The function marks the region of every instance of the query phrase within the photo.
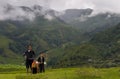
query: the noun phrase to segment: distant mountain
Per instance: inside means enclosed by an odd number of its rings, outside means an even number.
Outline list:
[[[79,30],[83,33],[91,34],[101,31],[110,27],[114,26],[120,22],[120,14],[112,13],[108,12],[104,13],[100,13],[95,15],[93,15],[94,11],[93,9],[68,9],[64,11],[59,12],[48,8],[45,8],[39,5],[35,5],[30,7],[26,6],[13,6],[9,4],[4,7],[4,13],[5,13],[7,17],[5,17],[7,21],[8,19],[16,21],[17,20],[30,20],[34,21],[37,17],[42,16],[40,17],[44,17],[44,19],[51,20],[58,20],[73,27],[74,28],[81,29]],[[14,12],[14,16],[13,14]]]
[[[8,4],[4,7],[3,14],[6,14],[2,17],[5,19],[0,19],[0,40],[1,38],[0,45],[0,63],[6,64],[7,63],[11,63],[18,64],[22,63],[24,59],[23,59],[22,55],[24,51],[25,51],[28,44],[32,44],[35,51],[37,55],[38,55],[40,51],[47,50],[48,50],[49,58],[49,65],[60,66],[77,66],[86,64],[90,61],[93,65],[93,60],[97,60],[95,62],[101,61],[101,62],[105,61],[103,57],[109,58],[110,57],[105,57],[109,54],[105,52],[108,51],[111,53],[113,50],[106,49],[109,47],[105,47],[109,44],[105,43],[110,41],[106,39],[108,39],[113,38],[111,37],[107,37],[113,34],[111,33],[115,34],[113,35],[114,38],[114,36],[118,37],[120,36],[115,31],[114,29],[120,26],[116,24],[120,23],[120,19],[119,14],[111,13],[101,13],[93,16],[92,13],[95,11],[91,9],[69,9],[63,12],[59,12],[54,10],[42,7],[43,6],[35,5],[30,7],[26,6],[12,6]],[[113,30],[108,33],[106,29],[111,28],[111,26]],[[103,39],[105,41],[104,43],[100,43]],[[119,30],[120,29],[116,29],[118,33],[119,33]],[[113,46],[113,42],[117,42],[115,41],[112,42],[113,48],[116,43]],[[102,33],[105,29],[105,33],[104,32]],[[75,62],[75,61],[79,61],[80,62]],[[118,49],[114,49],[116,50],[119,49],[115,46]],[[2,61],[5,60],[6,58],[6,61]],[[116,34],[118,35],[118,36],[115,35]],[[113,31],[116,33],[112,32]],[[99,33],[101,34],[96,34]],[[103,49],[98,49],[101,48]]]
[[[119,24],[115,26],[99,33],[95,34],[91,40],[90,41],[80,45],[76,45],[65,48],[63,48],[55,50],[49,52],[50,54],[51,59],[49,64],[53,66],[54,67],[61,67],[78,66],[86,66],[103,67],[115,67],[120,65],[120,24]],[[58,57],[54,56],[55,55],[51,53],[53,52],[54,54],[55,52],[60,54],[59,55]],[[52,62],[52,59],[56,59],[54,60]],[[63,53],[60,53],[61,52]]]
[[[53,20],[54,19],[57,18],[64,21],[64,22],[69,23],[72,21],[76,20],[80,20],[81,17],[81,20],[82,20],[81,16],[82,17],[87,17],[92,14],[93,10],[88,8],[89,9],[68,9],[64,11],[59,12],[52,9],[43,7],[39,5],[35,5],[30,7],[26,6],[13,6],[9,4],[8,4],[4,6],[4,12],[2,12],[8,15],[8,16],[6,19],[9,19],[14,20],[15,16],[19,21],[19,18],[27,19],[31,19],[28,17],[32,17],[34,18],[38,16],[43,16],[47,19],[49,19],[50,16]],[[11,13],[15,12],[13,13],[15,13],[14,18],[13,17],[9,17],[10,16],[9,15],[13,15]],[[49,16],[48,17],[48,18],[45,17]],[[21,13],[18,13],[19,12]],[[16,14],[17,13],[19,14]]]
[[[120,21],[120,14],[112,13],[108,12],[104,13],[100,13],[95,15],[93,14],[94,12],[94,10],[90,9],[67,9],[69,10],[65,10],[63,14],[58,17],[66,23],[71,25],[75,28],[81,29],[79,30],[84,33],[91,34],[98,32],[111,27],[117,25]]]
[[[68,9],[66,10],[65,10],[63,14],[60,16],[59,17],[59,18],[67,23],[69,23],[73,21],[80,20],[82,21],[85,20],[85,17],[87,17],[92,14],[93,10],[91,9]],[[84,16],[84,19],[83,18]]]
[[[89,17],[86,19],[87,20],[82,22],[78,21],[71,22],[71,24],[77,27],[83,31],[83,32],[94,33],[98,32],[111,27],[117,25],[120,21],[120,14],[110,13],[102,13],[98,14],[94,16]]]
[[[15,20],[13,21],[18,20],[22,20],[26,19],[29,20],[33,20],[38,16],[44,16],[45,18],[50,20],[56,18],[56,17],[59,13],[57,11],[47,8],[45,8],[39,5],[35,5],[30,7],[26,6],[15,6],[8,4],[4,6],[3,11],[4,12],[2,12],[4,17],[2,17],[6,20],[10,19],[11,20]]]
[[[0,63],[4,64],[9,63],[19,64],[23,62],[24,58],[23,59],[22,55],[25,51],[28,44],[32,44],[35,51],[36,55],[38,55],[40,51],[46,50],[50,50],[57,47],[61,47],[65,45],[64,44],[73,42],[71,43],[79,44],[81,40],[85,39],[83,38],[85,37],[81,35],[80,31],[76,29],[71,27],[71,26],[64,23],[64,22],[57,20],[59,19],[49,20],[44,18],[44,16],[40,16],[36,15],[38,16],[33,20],[35,21],[31,21],[24,19],[26,20],[16,20],[16,21],[8,19],[9,20],[0,21],[0,37],[1,39],[0,44],[1,42],[0,51]],[[2,61],[5,60],[7,61]]]

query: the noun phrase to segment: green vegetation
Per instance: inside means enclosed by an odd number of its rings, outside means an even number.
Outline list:
[[[101,67],[99,68],[104,67],[116,67],[120,66],[120,41],[119,43],[120,39],[120,24],[116,25],[118,26],[113,27],[98,33],[94,35],[90,41],[83,43],[82,43],[79,45],[74,45],[65,47],[60,50],[56,51],[54,51],[53,52],[54,54],[52,58],[51,57],[51,52],[48,52],[48,56],[49,54],[51,61],[50,59],[50,63],[53,59],[53,66],[58,67],[67,67],[76,66],[74,67],[79,66],[77,67],[84,66],[88,66]],[[58,53],[62,53],[57,55],[55,55]],[[54,53],[56,52],[56,54]]]
[[[117,79],[119,79],[120,71],[119,72],[120,68],[119,67],[117,68],[118,67],[114,68],[94,68],[88,67],[87,69],[87,67],[71,68],[67,68],[51,69],[46,69],[46,72],[45,73],[41,73],[33,75],[32,73],[32,76],[29,72],[29,74],[26,74],[25,69],[25,67],[24,66],[8,65],[0,65],[0,79],[114,79],[112,78]]]
[[[0,74],[7,74],[18,73],[25,72],[25,66],[21,65],[15,65],[7,64],[5,65],[0,65]]]
[[[120,72],[119,68],[120,64],[120,24],[119,24],[115,26],[115,24],[119,23],[120,18],[118,18],[114,15],[115,14],[111,15],[108,13],[104,13],[106,14],[100,14],[96,16],[90,17],[85,21],[81,22],[75,22],[75,24],[72,22],[69,24],[76,25],[73,27],[70,25],[65,23],[59,19],[57,18],[53,20],[50,21],[46,19],[45,20],[43,16],[37,16],[37,18],[33,21],[26,21],[28,20],[20,21],[12,21],[8,20],[4,21],[0,21],[0,65],[0,75],[0,79],[114,79],[119,79]],[[37,74],[36,75],[26,74],[25,67],[23,64],[24,60],[22,56],[25,51],[28,44],[32,44],[33,45],[33,49],[37,55],[42,51],[47,50],[46,60],[47,62],[47,66],[48,68],[45,73]],[[10,63],[15,65],[4,65]],[[76,26],[81,26],[78,28],[74,28]],[[112,16],[108,18],[108,15]]]
[[[62,22],[57,20],[49,21],[45,19],[42,16],[35,19],[35,20],[31,22],[29,21],[9,21],[11,20],[5,21],[0,21],[0,40],[0,60],[1,58],[0,63],[4,64],[8,63],[7,64],[11,63],[14,64],[20,64],[24,61],[23,60],[22,56],[25,51],[26,51],[26,47],[28,44],[32,44],[33,45],[33,49],[37,55],[39,52],[44,50],[48,50],[62,46],[66,43],[72,42],[77,43],[79,43],[79,40],[84,40],[80,38],[83,37],[80,34],[79,30],[75,29],[71,28],[73,27],[67,27],[71,25],[68,25]],[[6,61],[3,60],[7,59],[6,60]]]
[[[86,21],[82,24],[86,24],[83,26],[86,26],[83,30],[77,29],[68,24],[66,24],[62,21],[58,19],[57,18],[51,21],[50,21],[46,19],[45,20],[43,16],[39,16],[33,21],[26,21],[28,20],[20,21],[12,21],[8,20],[4,21],[0,21],[0,63],[3,64],[8,64],[10,63],[15,64],[19,64],[23,63],[24,60],[22,56],[25,51],[28,44],[32,44],[33,46],[33,50],[35,51],[36,55],[38,55],[40,51],[49,50],[47,51],[48,57],[48,66],[50,66],[54,68],[61,67],[77,67],[84,66],[103,67],[115,67],[120,65],[120,53],[119,55],[120,49],[119,50],[120,44],[120,34],[119,36],[120,30],[120,24],[118,24],[118,25],[108,29],[106,29],[111,26],[111,24],[109,25],[109,22],[113,22],[117,20],[116,24],[117,23],[119,18],[114,17],[113,20],[105,19],[104,18],[110,13],[105,13],[107,14],[102,14],[95,16],[87,18],[90,19]],[[99,18],[105,20],[103,20],[99,22]],[[85,33],[82,32],[86,29]],[[104,29],[106,30],[100,32]],[[100,31],[99,33],[95,33],[99,31]],[[106,24],[106,20],[107,22],[108,24]],[[113,26],[114,24],[115,23],[112,23]],[[89,28],[86,27],[90,26],[89,27]],[[115,15],[110,15],[113,16]],[[106,28],[103,27],[107,27],[107,28]],[[93,30],[96,29],[95,31]]]
[[[88,17],[85,21],[78,21],[80,20],[76,21],[76,20],[72,22],[69,23],[72,24],[74,26],[75,26],[81,30],[82,32],[87,33],[88,33],[88,35],[95,33],[99,32],[97,31],[103,31],[101,30],[107,29],[111,27],[115,26],[119,23],[120,23],[119,19],[120,21],[120,19],[117,15],[116,17],[116,14],[112,13],[114,14],[108,13],[101,13],[97,15],[92,17]],[[112,17],[109,17],[110,16]]]
[[[0,35],[0,55],[1,53],[0,58],[0,63],[4,64],[7,63],[5,64],[10,63],[15,63],[13,64],[20,62],[22,61],[18,59],[21,57],[19,56],[17,56],[19,55],[13,52],[13,51],[9,49],[9,43],[10,43],[14,42],[10,39],[4,36]],[[11,61],[9,60],[11,57]],[[15,61],[15,59],[16,59],[16,60]]]

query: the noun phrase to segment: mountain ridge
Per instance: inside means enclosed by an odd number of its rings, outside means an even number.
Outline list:
[[[87,64],[90,60],[90,63],[93,63],[94,57],[98,57],[96,55],[98,51],[100,50],[99,47],[100,46],[101,47],[104,54],[100,52],[99,56],[101,60],[102,59],[101,55],[102,56],[110,55],[107,53],[106,55],[105,51],[114,51],[112,50],[107,49],[105,50],[101,45],[97,47],[97,43],[94,44],[95,40],[99,41],[101,39],[98,37],[96,38],[94,37],[99,36],[103,38],[108,35],[106,35],[102,37],[102,34],[96,34],[106,30],[110,28],[115,28],[118,23],[120,23],[120,19],[119,14],[105,13],[92,16],[91,15],[94,10],[90,9],[71,9],[67,10],[67,13],[58,12],[50,9],[41,9],[44,7],[39,6],[35,6],[30,7],[24,6],[20,6],[14,7],[15,9],[12,8],[12,6],[7,9],[8,11],[9,12],[5,14],[12,14],[11,16],[7,15],[8,16],[4,20],[0,20],[0,31],[1,37],[3,41],[1,41],[0,40],[1,45],[3,43],[2,47],[0,47],[0,55],[1,53],[0,59],[1,59],[0,63],[5,64],[10,63],[14,63],[15,65],[16,61],[18,61],[17,65],[23,62],[23,58],[22,55],[24,51],[25,51],[28,44],[32,44],[33,48],[36,52],[37,56],[41,50],[50,50],[47,52],[52,52],[54,53],[49,53],[55,57],[50,57],[49,65],[53,65],[57,66],[57,64],[62,67],[63,66],[77,66]],[[69,23],[59,17],[64,15],[68,17],[73,20]],[[88,52],[90,52],[89,51],[93,54],[95,54],[93,58]],[[3,61],[7,56],[8,58],[7,62]],[[74,59],[80,61],[81,63],[75,61],[70,59]],[[20,15],[15,13],[16,11],[21,13]],[[14,60],[14,56],[18,57],[16,58],[18,59]],[[63,54],[63,58],[62,60],[60,59]],[[82,17],[84,20],[81,21]],[[70,62],[74,64],[67,63]],[[21,11],[22,12],[24,13],[22,15]],[[69,17],[69,16],[73,16],[74,17]],[[96,59],[97,60],[96,62],[100,61]],[[70,15],[66,15],[69,14],[70,11]],[[90,41],[94,39],[94,41]],[[31,16],[32,14],[32,17],[28,17]],[[79,52],[82,51],[83,53]],[[74,57],[71,56],[74,55]],[[8,61],[8,60],[12,60],[10,61]],[[54,61],[57,60],[57,62]],[[66,53],[69,52],[71,53]],[[61,65],[59,64],[62,63]]]

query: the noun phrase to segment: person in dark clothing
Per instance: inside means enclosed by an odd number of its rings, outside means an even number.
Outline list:
[[[35,55],[34,51],[32,50],[32,46],[30,45],[29,44],[28,49],[24,54],[26,63],[24,64],[26,64],[27,74],[29,71],[29,67],[32,72],[32,66],[31,68]]]
[[[44,61],[45,63],[45,58],[43,53],[41,53],[38,59],[39,65],[40,73],[45,72]]]

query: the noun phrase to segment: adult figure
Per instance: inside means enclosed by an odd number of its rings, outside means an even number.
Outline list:
[[[25,61],[27,73],[29,72],[29,68],[31,73],[32,69],[32,64],[34,60],[35,54],[36,53],[32,50],[32,46],[30,45],[28,45],[28,48],[26,52],[24,53],[25,59],[26,63]]]

